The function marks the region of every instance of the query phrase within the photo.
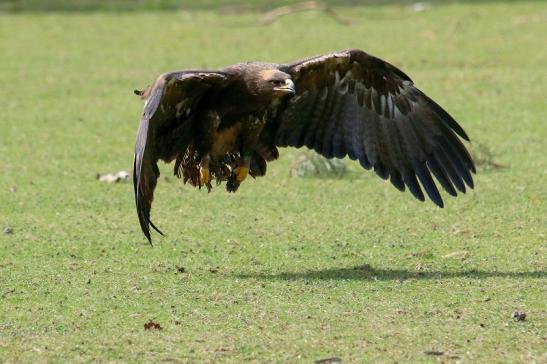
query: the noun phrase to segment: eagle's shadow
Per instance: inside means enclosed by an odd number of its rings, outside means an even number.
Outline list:
[[[486,271],[473,269],[458,271],[440,271],[438,270],[429,271],[401,269],[392,269],[374,268],[367,264],[348,268],[331,268],[327,269],[311,270],[300,272],[283,272],[274,274],[254,273],[240,273],[235,275],[242,279],[252,279],[272,281],[280,280],[291,281],[334,280],[371,280],[382,281],[415,279],[418,280],[433,280],[457,278],[483,279],[488,278],[547,278],[547,271],[543,270],[533,271]]]

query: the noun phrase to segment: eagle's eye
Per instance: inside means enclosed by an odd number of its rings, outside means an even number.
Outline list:
[[[270,81],[273,85],[277,86],[281,86],[285,84],[285,81],[283,80],[272,80]]]

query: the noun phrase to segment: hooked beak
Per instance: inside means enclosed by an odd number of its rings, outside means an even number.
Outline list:
[[[286,93],[296,94],[296,91],[294,82],[290,79],[288,79],[285,81],[285,85],[278,87],[277,87],[273,90],[280,91]]]

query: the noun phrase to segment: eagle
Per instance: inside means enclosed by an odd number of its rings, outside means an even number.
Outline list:
[[[424,191],[438,207],[443,207],[443,201],[433,178],[452,196],[474,186],[472,174],[476,172],[473,160],[460,138],[469,141],[466,132],[443,108],[417,88],[409,76],[388,62],[357,49],[352,49],[308,58],[287,64],[252,62],[239,63],[220,70],[184,70],[161,74],[150,87],[134,92],[146,101],[137,134],[134,157],[133,180],[137,214],[142,231],[151,244],[151,228],[164,235],[150,220],[151,206],[159,175],[158,161],[174,162],[174,175],[196,187],[211,190],[213,180],[218,184],[225,182],[227,192],[235,192],[246,178],[264,176],[269,162],[279,158],[279,147],[308,147],[326,158],[348,158],[358,161],[363,168],[372,169],[381,179],[388,180],[400,191],[408,189],[415,198],[425,201]]]

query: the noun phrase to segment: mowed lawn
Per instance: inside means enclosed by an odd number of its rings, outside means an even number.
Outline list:
[[[351,22],[345,27],[323,12],[304,12],[282,17],[269,26],[260,25],[260,13],[233,14],[204,9],[146,12],[25,12],[0,14],[0,228],[12,228],[12,234],[0,234],[0,362],[310,362],[335,356],[345,362],[546,362],[547,153],[547,7],[541,1],[436,3],[421,12],[406,5],[334,7],[337,14]],[[284,149],[280,160],[269,164],[267,177],[245,182],[236,194],[227,194],[221,185],[208,194],[184,185],[171,175],[171,166],[163,166],[152,214],[156,224],[168,234],[150,247],[139,230],[131,183],[109,184],[96,181],[96,174],[132,169],[132,147],[143,103],[131,91],[147,86],[162,71],[189,68],[216,68],[244,60],[289,61],[316,54],[352,47],[363,49],[404,69],[420,88],[451,112],[471,136],[473,153],[483,159],[485,149],[492,154],[479,164],[475,190],[454,199],[445,194],[445,209],[417,201],[348,161],[351,173],[344,179],[292,178],[289,171],[300,151]],[[526,321],[513,321],[513,311],[526,312]],[[162,330],[144,330],[150,320],[161,325]]]

